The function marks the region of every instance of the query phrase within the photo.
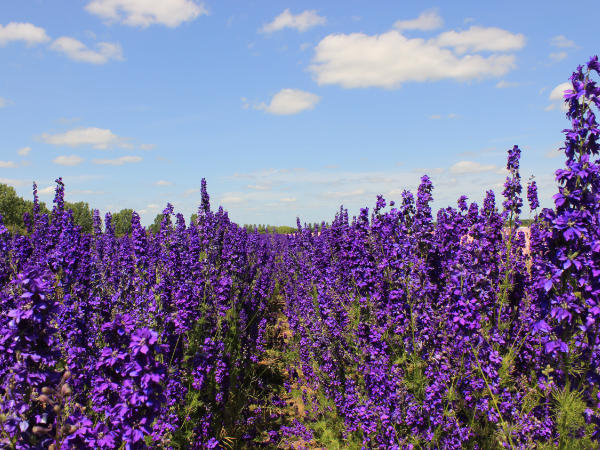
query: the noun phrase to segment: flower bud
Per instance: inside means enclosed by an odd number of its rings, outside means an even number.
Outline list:
[[[41,435],[46,434],[52,430],[52,426],[44,427],[37,425],[32,428],[33,435],[34,434],[38,436]]]
[[[53,388],[49,387],[43,387],[41,391],[43,394],[47,394],[50,395],[54,393],[55,392]]]
[[[37,401],[44,403],[46,403],[51,404],[52,402],[50,398],[45,394],[43,394],[37,397]]]
[[[68,384],[64,384],[61,389],[61,394],[65,396],[70,396],[72,392],[72,390]]]
[[[59,405],[55,405],[53,408],[53,410],[57,415],[61,413],[61,407]]]

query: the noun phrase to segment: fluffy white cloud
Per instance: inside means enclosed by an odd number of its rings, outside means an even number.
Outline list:
[[[49,195],[55,193],[55,187],[51,185],[44,188],[41,188],[38,190],[38,194],[43,195]]]
[[[17,164],[15,162],[11,161],[4,161],[0,160],[0,168],[13,168],[17,167]]]
[[[49,144],[60,146],[66,146],[75,147],[88,145],[98,149],[106,149],[111,146],[118,144],[123,139],[111,132],[111,130],[94,127],[88,128],[77,128],[63,133],[52,135],[45,133],[41,135],[42,140]]]
[[[279,201],[283,203],[292,203],[296,202],[296,198],[294,197],[284,197],[279,199]]]
[[[25,23],[11,22],[6,25],[0,25],[0,46],[6,45],[8,42],[19,41],[25,42],[29,46],[46,42],[50,39],[43,28],[35,26],[30,23]]]
[[[394,27],[399,30],[418,30],[427,31],[439,28],[443,25],[443,20],[436,10],[434,9],[422,12],[416,19],[399,21],[395,22]]]
[[[279,115],[289,115],[298,113],[305,110],[313,109],[320,99],[318,95],[300,90],[296,89],[283,89],[273,96],[269,105],[263,103],[255,107],[269,113]]]
[[[28,147],[23,147],[17,150],[17,154],[21,156],[28,156],[31,151],[31,147],[26,146]]]
[[[562,111],[568,111],[568,104],[564,100],[564,92],[567,90],[571,90],[574,88],[570,82],[564,82],[555,87],[550,93],[549,99],[555,102],[550,104],[543,109],[546,111],[550,111],[555,110],[559,106]]]
[[[64,36],[55,40],[51,45],[51,49],[65,54],[69,58],[76,61],[84,62],[94,64],[104,64],[111,60],[123,60],[122,51],[121,47],[118,43],[100,42],[96,44],[96,50],[91,49],[81,42],[73,38]]]
[[[504,75],[515,67],[515,56],[508,54],[493,54],[486,57],[474,54],[459,56],[449,49],[442,48],[437,39],[428,40],[407,38],[397,31],[393,30],[379,35],[369,35],[362,33],[328,35],[320,41],[316,48],[313,63],[310,68],[319,84],[338,84],[346,88],[371,87],[398,88],[402,83],[411,81],[420,82],[446,79],[465,80],[477,78]],[[488,42],[477,47],[486,49],[507,47]],[[450,46],[450,36],[443,39]],[[466,38],[461,45],[470,45]]]
[[[576,44],[572,41],[568,39],[563,35],[557,35],[552,38],[550,42],[552,46],[559,48],[572,48],[576,47]]]
[[[291,28],[303,32],[315,26],[326,24],[326,18],[318,15],[315,10],[307,10],[301,13],[295,15],[291,13],[289,9],[286,9],[270,23],[263,26],[261,30],[263,32],[268,33],[281,30],[285,28]]]
[[[141,162],[144,158],[137,156],[124,156],[113,159],[94,159],[93,162],[94,164],[103,165],[108,165],[119,166],[128,163],[136,163]]]
[[[147,27],[154,24],[158,24],[165,25],[169,27],[176,27],[185,22],[195,20],[198,16],[208,14],[208,11],[203,4],[192,0],[94,0],[86,5],[85,9],[90,13],[100,17],[110,22],[119,22],[126,25],[133,26]]]
[[[572,90],[573,88],[572,84],[569,82],[564,82],[555,87],[551,92],[549,96],[550,101],[551,100],[563,100],[564,98],[564,91],[568,90]]]
[[[66,166],[75,166],[81,164],[84,160],[84,159],[77,155],[73,154],[74,155],[62,155],[57,157],[52,161],[56,164]]]
[[[506,30],[494,27],[489,27],[471,26],[468,30],[462,31],[448,31],[441,34],[435,39],[435,43],[441,47],[453,47],[458,54],[469,52],[491,51],[496,52],[502,52],[518,50],[524,47],[525,43],[525,37],[521,34],[514,34]]]
[[[477,162],[471,161],[460,161],[450,167],[450,172],[454,174],[465,174],[478,173],[498,170],[498,166],[490,164],[491,165],[485,165]]]
[[[154,183],[157,186],[170,186],[172,183],[168,181],[164,180],[160,180]]]

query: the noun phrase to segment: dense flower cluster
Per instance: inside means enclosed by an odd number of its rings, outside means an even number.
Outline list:
[[[205,181],[202,185],[202,202],[196,222],[187,226],[180,214],[172,224],[173,208],[168,204],[159,234],[151,235],[141,226],[137,213],[132,216],[132,234],[121,238],[115,237],[110,213],[106,215],[104,229],[98,213],[94,213],[94,234],[85,234],[74,224],[71,212],[64,209],[64,185],[58,180],[52,215],[43,217],[35,207],[28,236],[11,235],[0,223],[0,265],[2,269],[0,301],[0,446],[23,448],[141,448],[152,447],[179,448],[215,446],[220,440],[253,440],[262,429],[263,418],[254,411],[271,400],[259,372],[266,350],[264,329],[277,319],[272,304],[275,259],[267,239],[247,232],[230,221],[225,211],[211,212]]]
[[[493,191],[488,191],[481,207],[462,195],[456,205],[432,213],[433,182],[425,175],[415,195],[405,190],[398,205],[379,196],[372,212],[364,208],[352,219],[342,207],[331,224],[316,231],[306,225],[290,236],[267,236],[238,227],[221,208],[213,213],[204,179],[198,216],[189,224],[167,204],[158,233],[148,233],[134,212],[130,235],[116,238],[111,215],[94,212],[92,234],[82,233],[65,207],[63,180],[58,179],[52,213],[41,214],[34,184],[34,208],[26,219],[27,235],[12,235],[0,220],[0,448],[209,448],[305,446],[384,448],[598,448],[600,441],[600,135],[595,113],[600,106],[599,65],[597,56],[572,74],[572,89],[565,94],[572,126],[565,131],[566,167],[556,172],[558,187],[554,208],[539,211],[525,239],[519,219],[523,205],[519,146],[509,150],[502,205],[498,209]],[[531,210],[538,212],[537,184],[531,180],[525,192]]]
[[[494,195],[490,190],[481,208],[462,195],[456,208],[439,210],[435,223],[431,213],[432,187],[430,179],[423,177],[416,199],[406,191],[400,205],[383,212],[387,202],[380,196],[371,215],[365,208],[351,221],[343,208],[330,226],[317,235],[301,229],[292,239],[286,261],[289,281],[286,286],[287,313],[301,367],[294,374],[314,394],[307,404],[319,404],[315,411],[306,415],[316,423],[332,408],[340,430],[340,442],[378,448],[531,448],[534,444],[565,448],[597,448],[600,440],[600,328],[600,168],[598,140],[600,133],[594,112],[600,105],[600,89],[591,77],[599,69],[597,56],[572,76],[573,89],[565,95],[573,128],[566,130],[566,168],[557,171],[559,193],[555,196],[556,208],[543,210],[531,226],[531,242],[527,249],[519,218],[523,204],[519,162],[521,150],[516,146],[509,150],[501,211],[496,209]],[[535,180],[527,185],[527,198],[533,211],[539,207]]]

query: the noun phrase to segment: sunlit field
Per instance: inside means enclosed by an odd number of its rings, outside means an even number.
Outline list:
[[[600,174],[598,113],[600,97],[598,56],[576,69],[563,96],[568,107],[562,163],[556,172],[554,208],[539,208],[536,181],[521,182],[519,146],[507,149],[507,176],[502,193],[489,190],[481,206],[458,197],[456,206],[432,211],[435,187],[425,174],[416,193],[406,191],[394,202],[379,196],[374,206],[351,218],[345,208],[318,227],[301,226],[281,234],[236,225],[222,208],[211,208],[208,185],[202,180],[200,206],[190,222],[167,205],[158,224],[147,230],[133,211],[123,233],[115,233],[116,218],[95,212],[87,230],[76,219],[74,209],[64,202],[65,184],[58,178],[52,210],[41,205],[36,187],[17,218],[21,227],[0,219],[0,447],[26,449],[256,448],[529,449],[592,449],[600,447]],[[524,228],[520,218],[530,212],[534,219]]]

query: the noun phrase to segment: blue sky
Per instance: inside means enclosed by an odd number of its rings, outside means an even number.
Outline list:
[[[507,149],[516,144],[523,150],[522,175],[525,182],[532,173],[540,186],[542,206],[550,206],[555,187],[552,173],[564,163],[557,150],[562,144],[561,130],[569,126],[561,107],[560,93],[573,70],[599,51],[595,19],[600,9],[595,1],[581,1],[569,12],[562,1],[454,2],[279,1],[111,0],[7,0],[0,3],[0,182],[14,185],[20,195],[31,199],[31,182],[36,179],[45,201],[52,202],[53,179],[63,176],[68,201],[85,201],[104,212],[130,207],[138,211],[148,225],[169,201],[187,217],[198,208],[200,179],[206,177],[213,206],[222,205],[238,223],[294,224],[297,216],[308,222],[331,220],[341,203],[355,215],[361,206],[373,206],[378,193],[397,201],[403,189],[416,190],[421,174],[428,173],[434,181],[435,208],[453,205],[462,193],[480,204],[486,189],[493,188],[500,202]]]

